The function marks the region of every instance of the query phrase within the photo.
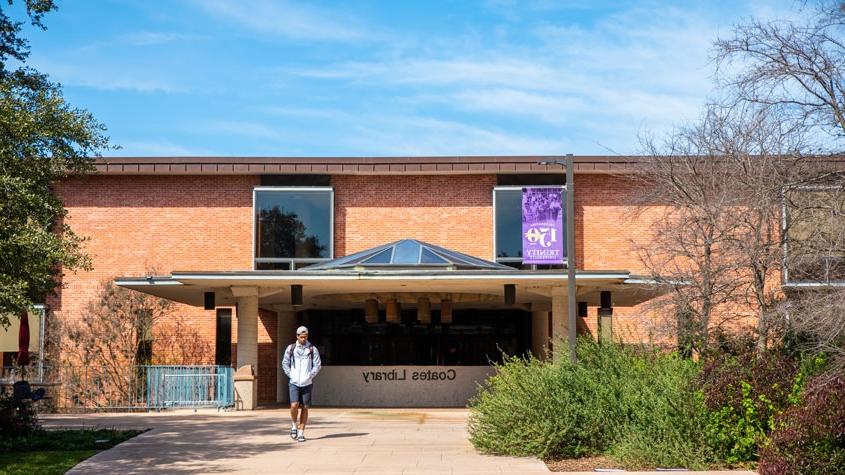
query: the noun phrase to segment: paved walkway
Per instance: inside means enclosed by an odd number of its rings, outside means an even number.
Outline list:
[[[289,414],[287,410],[271,409],[252,412],[219,412],[211,410],[124,414],[45,415],[41,418],[46,427],[130,428],[151,430],[83,462],[68,473],[75,474],[197,473],[326,474],[501,474],[550,474],[544,463],[534,458],[498,457],[478,454],[470,445],[465,427],[467,411],[442,409],[348,409],[318,409],[313,410],[307,430],[308,442],[298,443],[289,438]],[[700,475],[755,475],[746,472],[694,472]],[[666,475],[667,472],[639,472],[638,475]],[[578,472],[587,475],[596,472]]]
[[[306,433],[309,440],[299,444],[289,438],[289,416],[287,410],[273,409],[251,412],[184,411],[146,414],[43,415],[44,426],[51,427],[151,428],[151,430],[83,462],[69,472],[73,474],[106,473],[320,473],[445,474],[550,473],[542,462],[533,458],[500,457],[480,455],[470,445],[465,427],[466,410],[369,410],[313,409]]]

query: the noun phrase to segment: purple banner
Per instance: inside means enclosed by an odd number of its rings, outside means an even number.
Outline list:
[[[565,236],[563,229],[563,210],[562,189],[558,187],[525,187],[522,193],[522,236],[523,250],[522,255],[524,264],[563,264],[565,260],[564,246]]]

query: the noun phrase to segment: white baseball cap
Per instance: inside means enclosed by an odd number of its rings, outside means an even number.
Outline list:
[[[299,326],[296,330],[296,335],[304,334],[308,334],[309,332],[306,326]]]

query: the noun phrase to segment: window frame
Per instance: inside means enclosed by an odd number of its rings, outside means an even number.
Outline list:
[[[498,263],[507,265],[517,263],[522,266],[523,258],[519,257],[511,257],[501,258],[497,257],[497,216],[496,195],[497,191],[522,191],[523,188],[532,186],[541,187],[552,187],[559,188],[566,194],[567,185],[507,185],[497,186],[493,186],[492,195],[492,224],[493,222],[492,230],[493,244],[492,257],[492,261]],[[532,265],[531,268],[536,270],[537,265]],[[564,206],[564,217],[567,209]],[[563,264],[563,269],[567,264]]]
[[[334,259],[335,195],[333,187],[317,186],[319,187],[297,186],[254,186],[252,194],[252,240],[253,270],[258,270],[258,263],[287,263],[289,270],[294,270],[298,268],[298,264],[310,264],[329,261]],[[256,211],[257,199],[257,194],[260,192],[329,192],[329,257],[325,258],[280,258],[276,257],[270,258],[257,256],[257,215]]]

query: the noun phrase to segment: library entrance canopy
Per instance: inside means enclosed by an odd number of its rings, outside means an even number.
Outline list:
[[[251,295],[257,295],[259,307],[278,311],[359,308],[369,299],[383,300],[394,299],[413,308],[422,296],[432,302],[451,301],[455,308],[502,308],[508,306],[525,310],[550,310],[553,292],[566,286],[567,276],[564,270],[520,270],[412,239],[405,239],[296,270],[263,270],[232,272],[210,272],[194,271],[174,272],[169,276],[128,277],[116,279],[117,285],[201,308],[209,292],[214,292],[214,306],[234,306],[248,288]],[[614,306],[634,306],[660,294],[651,281],[632,275],[626,271],[579,271],[576,276],[578,287],[578,301],[598,306],[601,291],[612,291]],[[514,304],[504,302],[507,285],[515,289]]]

